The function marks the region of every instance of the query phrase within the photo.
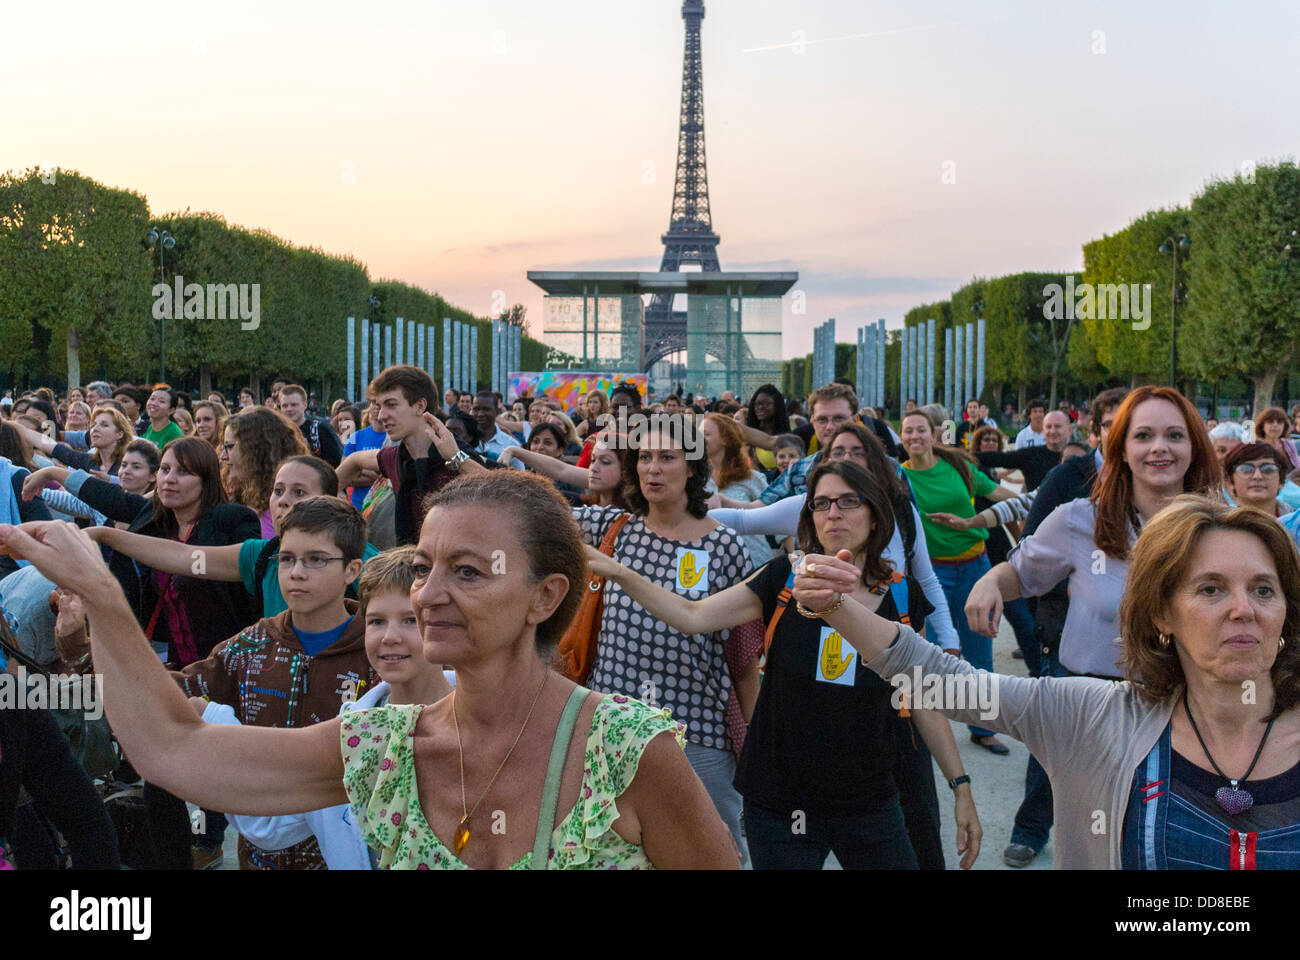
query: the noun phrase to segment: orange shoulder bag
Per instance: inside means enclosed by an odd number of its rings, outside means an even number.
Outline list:
[[[604,579],[592,573],[588,579],[581,603],[572,622],[559,642],[553,657],[552,665],[555,670],[578,684],[585,686],[595,662],[602,616]],[[607,556],[613,555],[618,535],[631,514],[623,513],[614,520],[602,539],[599,550]]]

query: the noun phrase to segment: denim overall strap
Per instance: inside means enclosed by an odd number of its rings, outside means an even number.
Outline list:
[[[1171,726],[1167,725],[1155,745],[1134,772],[1125,818],[1121,857],[1121,868],[1128,870],[1166,870],[1168,866],[1165,850],[1165,830],[1168,817],[1171,755]]]

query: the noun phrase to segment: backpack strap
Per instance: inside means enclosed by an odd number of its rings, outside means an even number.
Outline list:
[[[760,672],[765,672],[768,653],[773,639],[775,630],[792,597],[792,590],[795,573],[792,569],[782,589],[778,595],[776,609],[766,629],[762,651],[762,659],[760,665]]]
[[[909,612],[909,593],[906,578],[899,571],[893,571],[890,578],[889,585],[890,596],[893,600],[900,623],[910,626],[911,622]],[[906,718],[911,716],[906,700],[906,695],[900,693],[900,702],[899,717]]]
[[[254,595],[259,617],[266,615],[264,603],[265,597],[263,583],[270,563],[270,559],[278,550],[280,539],[277,535],[266,543],[255,561],[253,574],[254,586]]]
[[[890,594],[894,602],[900,623],[910,626],[911,622],[909,611],[909,593],[905,577],[898,571],[893,571],[890,578],[889,585]]]
[[[589,690],[578,685],[571,693],[558,724],[547,769],[530,869],[535,870],[545,870],[549,868],[549,850],[564,765],[577,719]]]

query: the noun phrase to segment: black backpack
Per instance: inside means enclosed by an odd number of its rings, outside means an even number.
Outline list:
[[[893,513],[905,548],[906,573],[911,574],[912,560],[914,555],[917,536],[915,517],[910,499],[903,497],[893,502]]]

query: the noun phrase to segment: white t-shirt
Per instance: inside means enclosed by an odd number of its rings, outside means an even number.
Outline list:
[[[1018,433],[1016,440],[1015,449],[1021,450],[1037,446],[1045,446],[1046,442],[1044,434],[1033,430],[1032,426],[1027,426]]]

